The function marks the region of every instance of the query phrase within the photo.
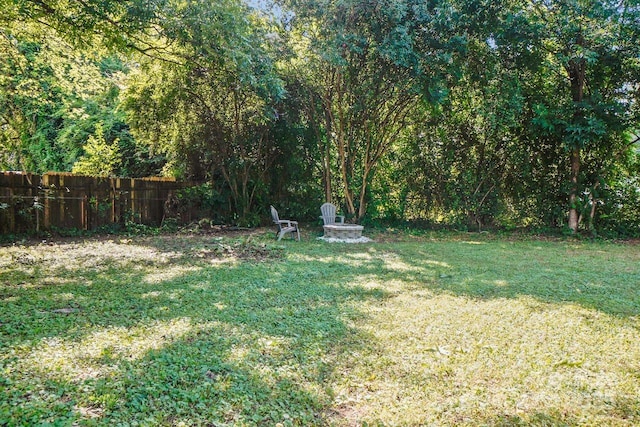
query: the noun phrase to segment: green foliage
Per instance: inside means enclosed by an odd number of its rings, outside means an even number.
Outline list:
[[[110,56],[94,59],[98,52],[93,52],[90,56],[78,51],[61,41],[58,35],[47,30],[40,34],[41,29],[28,25],[24,27],[8,26],[0,30],[0,107],[0,119],[3,124],[0,128],[0,169],[23,170],[42,173],[49,171],[70,171],[74,164],[83,154],[83,146],[98,124],[102,123],[105,139],[111,143],[117,140],[122,147],[111,147],[122,156],[112,173],[128,176],[145,176],[154,174],[164,164],[162,159],[151,159],[148,149],[135,142],[129,132],[122,113],[116,110],[118,94],[127,68],[124,62],[117,56]]]
[[[640,119],[638,96],[640,58],[639,4],[634,0],[613,1],[417,0],[286,0],[277,3],[281,13],[270,15],[241,1],[169,0],[0,0],[0,169],[37,171],[66,171],[136,177],[162,174],[207,183],[213,195],[199,194],[192,200],[216,200],[215,213],[204,208],[207,218],[247,226],[267,220],[266,206],[276,202],[298,218],[316,219],[320,203],[329,199],[342,207],[352,221],[417,220],[475,230],[498,227],[580,228],[592,234],[615,233],[633,236],[638,215],[631,133]]]
[[[629,150],[625,132],[637,122],[637,94],[633,88],[639,84],[636,64],[627,60],[640,54],[637,41],[640,35],[637,19],[640,12],[636,3],[611,1],[591,2],[574,0],[544,2],[524,11],[519,5],[507,12],[508,16],[519,14],[518,24],[505,33],[496,32],[496,50],[499,54],[508,55],[515,50],[522,53],[522,49],[537,52],[542,61],[529,62],[528,57],[516,58],[516,63],[523,69],[534,73],[528,99],[537,99],[528,106],[533,114],[530,121],[534,125],[535,139],[543,139],[555,147],[553,158],[542,158],[561,172],[562,182],[560,192],[566,195],[564,201],[558,200],[554,205],[570,212],[569,227],[576,229],[577,223],[571,225],[571,220],[579,221],[587,204],[583,194],[593,194],[593,190],[600,182],[609,180],[609,174],[615,170],[614,164]],[[528,37],[528,46],[513,43],[512,31]],[[562,154],[558,149],[565,149],[569,163],[561,163]],[[589,229],[593,224],[593,214],[585,223]]]
[[[91,176],[113,176],[117,167],[118,153],[115,148],[118,146],[118,139],[109,143],[105,140],[102,124],[100,123],[96,125],[95,134],[89,136],[86,144],[83,148],[85,153],[74,165],[72,169],[73,173]]]
[[[597,216],[593,230],[596,234],[611,237],[640,237],[640,149],[636,143],[626,162],[616,168],[609,181],[604,183],[593,190],[593,194],[587,196],[589,202],[598,204]]]
[[[184,219],[185,212],[197,212],[195,219],[202,218],[208,218],[214,223],[221,224],[230,223],[232,213],[221,209],[224,204],[225,200],[210,183],[205,183],[197,186],[185,188],[178,191],[176,195],[176,199],[172,214],[177,218]]]
[[[344,202],[348,215],[356,221],[362,220],[366,214],[370,200],[370,191],[381,163],[397,139],[402,136],[409,124],[408,116],[419,104],[420,93],[430,103],[438,104],[445,98],[450,84],[455,80],[461,55],[466,49],[466,37],[433,38],[433,34],[455,34],[455,25],[449,18],[447,8],[439,9],[420,2],[402,1],[379,2],[374,5],[355,0],[337,3],[294,1],[290,2],[295,14],[289,40],[294,56],[289,60],[288,71],[308,95],[307,101],[302,104],[308,124],[316,131],[323,170],[325,197],[331,200],[337,194]],[[448,83],[445,75],[453,76]]]
[[[141,69],[132,75],[123,106],[129,114],[129,121],[137,138],[170,158],[164,173],[196,181],[211,180],[216,186],[216,191],[225,195],[226,206],[222,206],[221,211],[233,211],[233,222],[244,225],[255,224],[267,193],[266,180],[273,166],[278,160],[270,130],[277,117],[274,103],[282,97],[282,86],[273,69],[270,53],[261,41],[267,30],[242,2],[230,2],[214,6],[209,3],[189,2],[184,5],[179,19],[166,24],[181,47],[176,51],[183,63],[145,61]],[[209,40],[217,40],[213,46]]]
[[[40,43],[15,37],[10,32],[2,29],[0,35],[0,109],[2,124],[0,130],[0,167],[10,169],[38,171],[49,168],[54,168],[61,162],[60,153],[56,150],[51,141],[59,122],[58,107],[65,97],[61,89],[56,83],[55,71],[48,62],[49,53]]]
[[[3,0],[0,4],[3,12],[0,24],[7,22],[36,22],[53,29],[67,42],[81,49],[91,46],[102,45],[113,49],[145,51],[151,49],[145,34],[153,25],[161,21],[164,14],[173,11],[165,8],[168,2],[164,0],[91,0],[79,1],[57,0]]]
[[[462,71],[441,109],[414,112],[414,126],[397,147],[398,159],[376,196],[383,200],[391,195],[405,217],[448,222],[475,229],[494,225],[509,226],[518,225],[556,227],[566,225],[570,194],[576,194],[574,203],[584,228],[590,230],[597,228],[599,210],[615,211],[622,204],[604,199],[603,182],[611,183],[633,171],[628,169],[620,176],[618,167],[626,169],[624,160],[630,148],[625,132],[637,121],[637,98],[633,88],[637,86],[637,65],[625,59],[638,55],[638,29],[632,25],[639,11],[633,4],[617,10],[613,2],[547,2],[525,9],[520,2],[504,2],[481,6],[479,1],[453,6],[449,13],[459,13],[474,31],[467,32],[466,54]],[[568,150],[580,149],[578,187],[572,185]],[[580,100],[576,99],[575,77],[585,78]],[[579,76],[571,75],[577,65],[583,67]],[[623,188],[632,181],[623,178]],[[615,35],[625,38],[613,43]]]

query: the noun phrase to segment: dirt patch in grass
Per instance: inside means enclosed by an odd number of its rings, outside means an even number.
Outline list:
[[[265,234],[265,230],[256,229],[252,230],[242,229],[224,229],[220,230],[205,230],[189,234],[182,233],[150,237],[138,243],[152,246],[163,252],[179,253],[181,258],[209,260],[234,259],[259,262],[270,260],[277,260],[283,258],[283,247],[259,238]]]
[[[216,260],[227,259],[231,258],[246,261],[261,262],[265,261],[282,259],[284,253],[281,247],[271,247],[265,244],[260,244],[256,243],[239,241],[230,243],[214,242],[208,243],[203,247],[186,254],[202,259]]]
[[[270,231],[262,228],[250,229],[233,227],[216,226],[204,229],[201,228],[173,233],[165,233],[157,235],[95,234],[79,237],[74,237],[56,235],[38,238],[33,236],[16,242],[1,244],[0,247],[31,248],[27,253],[17,254],[13,261],[25,265],[31,265],[37,262],[37,253],[45,251],[47,247],[56,247],[61,245],[70,250],[93,243],[98,244],[106,244],[148,246],[166,254],[171,253],[173,259],[205,259],[209,260],[233,258],[245,261],[261,261],[281,259],[284,253],[281,246],[270,245],[260,238]],[[108,250],[107,246],[102,248],[103,252]]]

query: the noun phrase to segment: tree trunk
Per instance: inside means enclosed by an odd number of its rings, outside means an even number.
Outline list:
[[[358,212],[356,220],[357,224],[363,219],[366,213],[367,209],[367,201],[366,196],[368,185],[369,175],[371,171],[371,166],[368,164],[366,164],[362,180],[360,192]]]
[[[575,234],[578,230],[579,222],[578,203],[579,181],[579,175],[581,164],[581,149],[582,141],[573,141],[572,144],[570,159],[570,171],[569,214],[568,227]],[[582,58],[575,60],[570,60],[566,69],[568,74],[571,85],[572,100],[576,105],[576,110],[574,114],[574,121],[580,122],[582,114],[578,106],[584,99],[584,93],[586,82],[586,60]],[[583,37],[579,36],[577,42],[578,45],[583,46],[584,42]]]
[[[568,226],[574,234],[578,229],[578,218],[579,216],[577,207],[578,197],[578,178],[581,164],[580,153],[580,148],[574,148],[571,153],[571,174],[570,178],[571,184],[569,198],[569,217]]]
[[[351,182],[347,155],[347,151],[345,146],[346,142],[343,134],[341,133],[338,137],[337,141],[338,149],[338,153],[340,160],[340,165],[342,177],[342,183],[344,187],[344,194],[347,212],[352,218],[356,213],[353,192],[351,189]]]
[[[332,198],[332,186],[331,179],[332,181],[331,168],[331,137],[333,130],[331,112],[328,105],[323,105],[323,107],[325,118],[325,129],[326,136],[323,148],[323,166],[323,174],[325,197],[325,202],[333,203]]]

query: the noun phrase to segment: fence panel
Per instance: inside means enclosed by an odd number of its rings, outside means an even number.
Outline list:
[[[48,173],[41,176],[23,172],[0,172],[0,234],[23,233],[43,230],[62,229],[94,230],[102,226],[132,221],[148,225],[160,225],[165,218],[167,203],[172,199],[177,191],[195,184],[184,182],[180,182],[167,178],[144,178],[140,179],[120,178],[105,178],[81,176],[68,173]]]

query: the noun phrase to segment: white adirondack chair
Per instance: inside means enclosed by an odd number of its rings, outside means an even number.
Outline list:
[[[324,203],[320,208],[324,225],[328,225],[335,224],[338,217],[339,219],[339,223],[344,225],[345,216],[340,215],[336,215],[336,210],[337,212],[336,206],[331,203]]]
[[[297,236],[297,240],[300,241],[300,233],[298,223],[297,221],[287,220],[283,220],[279,219],[278,213],[276,209],[272,206],[270,206],[272,218],[273,222],[277,225],[278,229],[277,236],[278,234],[278,240],[279,242],[286,233],[291,233],[293,239],[294,237],[295,239],[294,232]]]

